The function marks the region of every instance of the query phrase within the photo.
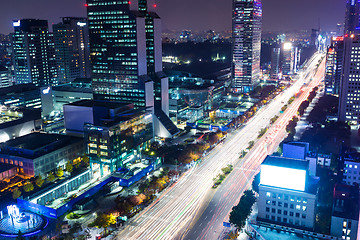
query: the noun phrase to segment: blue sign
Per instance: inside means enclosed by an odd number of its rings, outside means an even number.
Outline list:
[[[230,229],[231,225],[229,222],[223,222],[223,226],[225,227],[229,227]]]

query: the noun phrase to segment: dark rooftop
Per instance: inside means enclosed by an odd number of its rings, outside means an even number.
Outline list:
[[[14,165],[4,163],[0,163],[0,173],[7,171],[11,169],[16,168],[16,166]]]
[[[131,107],[132,104],[115,102],[100,101],[88,100],[81,100],[79,101],[67,104],[66,105],[76,106],[91,107],[105,107],[109,109],[114,109],[126,107]]]
[[[10,140],[4,143],[0,144],[0,153],[5,154],[33,159],[57,150],[66,146],[84,140],[81,138],[66,135],[52,134],[48,134],[35,132],[30,134]]]
[[[338,217],[343,218],[352,219],[357,221],[359,218],[359,187],[354,185],[354,186],[342,184],[336,184],[334,189],[333,204],[333,210],[332,215]]]

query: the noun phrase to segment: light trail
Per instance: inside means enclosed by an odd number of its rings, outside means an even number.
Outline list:
[[[285,128],[287,122],[296,112],[298,107],[311,89],[311,86],[304,88],[304,93],[295,100],[262,138],[257,141],[252,149],[243,160],[239,160],[239,153],[247,147],[249,141],[256,140],[259,130],[268,125],[271,118],[279,113],[281,107],[304,85],[305,78],[300,77],[291,87],[275,98],[266,106],[260,109],[244,127],[231,133],[223,144],[216,147],[204,158],[202,163],[190,170],[178,180],[176,184],[169,188],[152,204],[136,217],[117,235],[116,239],[138,239],[142,240],[163,239],[181,239],[187,232],[186,239],[216,239],[222,230],[222,222],[228,218],[228,213],[237,202],[244,190],[248,189],[253,177],[258,170],[262,161],[268,153],[275,150],[280,139],[285,136],[285,132],[279,130]],[[234,164],[234,170],[217,190],[212,190],[213,178],[229,163]],[[307,73],[314,71],[315,65],[322,55],[318,54],[309,65]],[[266,138],[271,139],[272,135],[276,137],[266,146]],[[206,205],[214,203],[215,207],[206,209]],[[212,198],[219,195],[219,199]],[[313,74],[301,74],[305,76]],[[316,81],[312,84],[316,87]]]

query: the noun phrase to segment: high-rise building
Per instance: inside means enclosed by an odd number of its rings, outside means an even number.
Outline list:
[[[341,121],[360,121],[360,93],[358,89],[360,89],[360,40],[360,36],[351,34],[351,36],[345,35],[344,40],[344,53],[342,75],[340,86],[339,106],[338,113],[338,119]]]
[[[114,101],[126,103],[133,103],[136,108],[149,107],[154,108],[155,118],[154,119],[155,132],[157,136],[169,137],[177,132],[178,130],[168,117],[169,113],[169,103],[168,78],[162,71],[161,20],[155,11],[157,7],[154,0],[115,1],[111,0],[87,0],[92,69],[93,87],[95,100],[99,100]]]
[[[91,69],[90,62],[89,30],[86,18],[64,17],[61,23],[55,24],[53,26],[53,30],[55,47],[56,59],[58,74],[58,80],[59,84],[67,83],[72,81],[77,78],[89,78]]]
[[[37,86],[57,85],[57,76],[54,46],[52,34],[48,32],[48,24],[47,20],[27,19],[13,21],[14,30],[13,39],[13,57],[15,73],[15,84],[32,83]]]
[[[13,85],[12,80],[12,78],[9,70],[5,67],[1,65],[0,66],[0,88],[9,87]]]
[[[328,48],[326,65],[325,86],[325,93],[330,95],[334,95],[338,96],[339,94],[340,88],[340,84],[342,72],[343,57],[344,43],[344,38],[342,37],[333,37],[331,40],[331,44],[329,48]]]
[[[233,5],[232,26],[233,32],[232,67],[232,91],[237,92],[249,92],[259,80],[260,74],[260,61],[261,39],[262,6],[261,0],[233,0]]]
[[[300,59],[300,52],[299,48],[295,46],[290,42],[286,42],[283,44],[282,57],[283,55],[282,64],[282,74],[285,75],[290,75],[294,74],[298,71]]]
[[[277,79],[279,78],[280,68],[280,58],[281,48],[276,46],[277,47],[272,48],[271,57],[271,64],[270,75],[272,79]]]
[[[348,0],[347,3],[346,7],[345,20],[345,24],[344,33],[347,34],[351,34],[355,33],[356,28],[359,26],[359,4],[358,0]]]

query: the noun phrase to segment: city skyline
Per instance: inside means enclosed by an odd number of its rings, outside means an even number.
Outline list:
[[[337,23],[344,21],[345,5],[345,1],[327,0],[309,1],[311,0],[297,1],[272,0],[263,3],[263,31],[285,31],[301,29],[309,30],[318,27],[320,21],[321,28],[325,30],[335,30]],[[187,0],[180,1],[174,0],[167,1],[163,0],[157,0],[157,6],[159,15],[163,20],[163,30],[180,31],[184,29],[189,29],[195,31],[209,30],[222,31],[231,30],[231,15],[232,1],[206,0],[191,1]],[[86,13],[85,0],[65,0],[56,2],[43,0],[16,0],[3,3],[0,12],[1,19],[0,24],[0,33],[7,34],[12,31],[12,20],[27,18],[32,18],[49,20],[49,25],[55,24],[61,21],[61,17],[73,16],[78,17],[85,17]],[[305,12],[307,13],[307,17],[303,18]],[[9,11],[15,9],[17,11]]]

